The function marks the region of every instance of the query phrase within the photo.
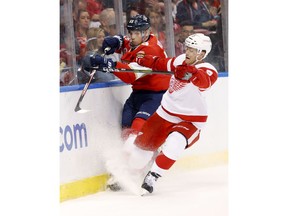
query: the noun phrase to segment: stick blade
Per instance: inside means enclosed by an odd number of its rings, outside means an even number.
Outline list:
[[[77,113],[83,113],[81,114],[86,113],[92,111],[90,110],[86,110],[82,109],[78,106],[79,107],[75,107],[74,111]]]
[[[80,106],[76,106],[74,110],[76,112],[80,111],[81,110]]]
[[[145,189],[141,188],[140,195],[140,196],[144,197],[142,196],[145,196],[149,195],[149,192]]]
[[[82,113],[80,114],[86,113],[92,111],[90,110],[86,110],[80,109],[82,110],[77,111],[77,113]]]

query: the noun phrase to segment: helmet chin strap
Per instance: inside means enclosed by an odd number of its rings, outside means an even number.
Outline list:
[[[202,58],[203,59],[198,59],[199,55],[197,55],[196,58],[196,60],[190,65],[194,65],[200,61],[204,59]]]
[[[149,39],[150,32],[147,34],[144,33],[147,31],[148,33],[148,30],[145,30],[145,31],[141,31],[142,43],[147,41],[148,37]]]
[[[205,58],[204,57],[200,59],[198,59],[199,55],[201,54],[202,50],[198,50],[198,54],[197,54],[195,62],[191,65],[194,65],[200,61],[201,61]]]

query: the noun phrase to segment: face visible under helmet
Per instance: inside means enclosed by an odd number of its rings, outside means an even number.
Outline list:
[[[150,22],[149,18],[144,15],[137,15],[133,17],[132,16],[127,25],[127,30],[130,31],[143,31],[147,30],[150,26]]]
[[[202,51],[206,51],[205,56],[204,55],[203,60],[209,53],[211,51],[212,45],[211,39],[207,36],[201,33],[195,33],[186,38],[185,42],[185,46],[187,47],[191,47],[192,48],[197,49],[198,53],[201,53]]]

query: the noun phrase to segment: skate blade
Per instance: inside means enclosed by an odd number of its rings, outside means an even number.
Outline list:
[[[150,193],[145,189],[142,188],[140,194],[141,196],[145,196]]]

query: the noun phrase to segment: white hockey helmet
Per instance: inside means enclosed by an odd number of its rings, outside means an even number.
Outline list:
[[[211,39],[207,36],[201,33],[196,33],[189,36],[185,39],[185,46],[197,49],[199,54],[202,51],[206,51],[205,56],[204,55],[203,60],[209,53],[211,51],[212,45]]]

